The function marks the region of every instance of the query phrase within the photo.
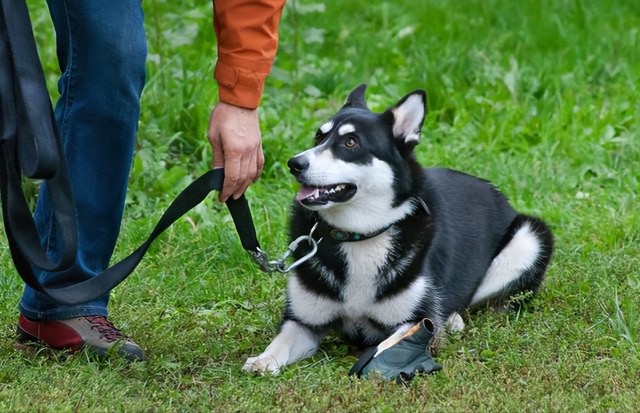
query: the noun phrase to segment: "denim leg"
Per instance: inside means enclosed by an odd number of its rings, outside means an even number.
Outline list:
[[[140,110],[140,98],[145,78],[146,43],[140,0],[47,0],[56,32],[58,58],[62,74],[58,86],[61,96],[54,108],[69,169],[78,221],[78,255],[74,266],[68,270],[56,273],[40,273],[40,280],[50,287],[55,288],[86,280],[108,267],[119,232],[134,149]],[[20,305],[21,314],[34,319],[60,319],[91,315],[107,315],[108,294],[96,300],[76,306],[65,306],[52,301],[26,286]],[[60,245],[45,183],[41,188],[35,211],[36,225],[49,255],[55,260],[60,254]]]

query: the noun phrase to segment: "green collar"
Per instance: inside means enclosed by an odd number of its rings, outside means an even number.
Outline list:
[[[346,242],[361,241],[372,238],[384,232],[396,223],[393,223],[388,226],[382,228],[376,231],[366,234],[345,231],[334,228],[329,231],[329,236],[335,240]]]

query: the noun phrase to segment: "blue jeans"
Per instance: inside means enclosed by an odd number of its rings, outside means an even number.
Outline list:
[[[47,0],[56,32],[58,58],[62,74],[58,86],[61,96],[55,107],[55,114],[67,160],[77,213],[78,231],[78,256],[72,269],[56,273],[40,273],[40,281],[53,288],[80,282],[101,272],[108,267],[119,233],[135,144],[140,111],[140,98],[145,79],[146,42],[140,0]],[[108,294],[96,300],[75,306],[60,305],[26,286],[20,304],[20,312],[31,319],[53,320],[92,315],[107,315]],[[51,258],[55,260],[61,254],[55,225],[46,184],[41,187],[35,211],[35,220],[42,242]]]

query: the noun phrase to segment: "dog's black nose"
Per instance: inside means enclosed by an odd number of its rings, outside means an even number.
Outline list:
[[[290,173],[296,176],[307,169],[309,166],[309,162],[307,158],[303,156],[297,156],[292,158],[288,162],[288,166],[290,170]]]

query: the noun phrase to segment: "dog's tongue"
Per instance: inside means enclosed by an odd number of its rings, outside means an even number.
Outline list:
[[[296,195],[295,199],[298,203],[299,202],[316,194],[319,192],[319,189],[314,187],[309,187],[303,186]]]

